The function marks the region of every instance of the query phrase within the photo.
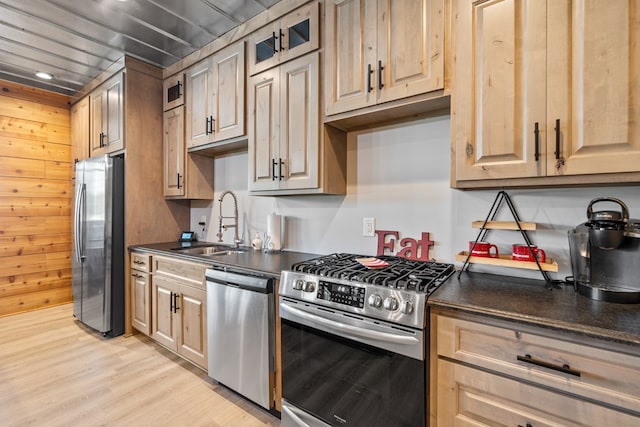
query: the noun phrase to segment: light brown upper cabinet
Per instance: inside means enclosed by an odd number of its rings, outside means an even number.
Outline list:
[[[315,188],[318,184],[318,166],[319,118],[318,109],[319,87],[319,54],[315,53],[266,71],[250,79],[250,101],[251,111],[249,139],[250,176],[249,189],[253,191],[278,189]]]
[[[87,159],[89,156],[90,120],[90,104],[89,97],[85,97],[71,106],[71,137],[72,161],[75,162]]]
[[[180,106],[163,113],[163,159],[164,163],[163,176],[163,190],[165,197],[170,196],[184,196],[185,192],[185,159],[186,151],[184,143],[184,106]]]
[[[253,75],[312,51],[319,48],[319,5],[315,1],[310,4],[303,6],[253,33],[249,38],[249,74]]]
[[[249,190],[254,193],[281,195],[288,194],[315,194],[319,193],[342,194],[346,191],[346,133],[320,124],[319,97],[319,52],[314,52],[251,77],[249,81]]]
[[[178,73],[166,79],[163,84],[163,110],[167,111],[171,109],[184,104],[184,74]]]
[[[186,72],[185,80],[186,104],[186,144],[188,149],[231,139],[245,136],[245,51],[244,40],[225,48],[190,68]]]
[[[163,129],[163,159],[164,163],[163,174],[163,193],[166,198],[183,199],[213,199],[213,161],[211,157],[202,156],[192,153],[188,153],[185,146],[184,127],[184,106],[182,105],[164,112]]]
[[[453,180],[458,187],[584,183],[605,183],[616,179],[638,181],[640,168],[640,49],[640,10],[630,2],[590,2],[565,0],[535,1],[499,1],[481,2],[465,0],[458,2],[452,29],[455,34],[455,84],[452,101],[452,135],[455,154]],[[610,173],[621,173],[614,178]]]
[[[124,72],[119,72],[90,93],[90,153],[91,157],[120,150],[124,148],[124,128],[123,124],[124,110]]]
[[[327,0],[326,7],[325,113],[329,115],[358,109],[444,88],[444,33],[445,21],[444,0]]]

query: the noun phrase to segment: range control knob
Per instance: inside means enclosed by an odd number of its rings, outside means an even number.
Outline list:
[[[303,279],[296,279],[293,285],[293,289],[296,290],[301,290],[303,289],[304,281]]]
[[[315,286],[314,282],[310,281],[307,281],[304,285],[304,291],[307,292],[314,292],[315,290]]]
[[[414,305],[412,301],[403,301],[400,306],[400,311],[405,314],[411,314],[414,310]]]
[[[396,298],[392,297],[388,297],[384,299],[383,304],[383,305],[386,310],[393,311],[397,310],[398,306],[398,302]]]
[[[373,307],[381,307],[382,305],[382,299],[380,295],[376,294],[373,294],[369,296],[368,300],[368,304]]]

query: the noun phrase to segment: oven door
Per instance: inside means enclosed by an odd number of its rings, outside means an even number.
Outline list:
[[[293,300],[286,297],[280,297],[280,306],[282,345],[282,388],[283,401],[282,426],[314,426],[327,424],[333,426],[424,426],[426,422],[426,375],[424,331],[407,328]]]

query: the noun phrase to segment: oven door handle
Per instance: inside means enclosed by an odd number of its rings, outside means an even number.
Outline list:
[[[416,337],[404,336],[378,331],[369,330],[345,324],[335,320],[331,320],[299,309],[288,305],[280,304],[280,312],[285,312],[304,320],[310,323],[310,326],[318,326],[338,333],[342,336],[348,338],[364,338],[382,342],[406,345],[416,345],[420,342]]]
[[[297,427],[330,427],[329,425],[297,408],[285,401],[283,401],[282,406],[282,414],[286,421],[290,421],[294,423],[292,424]]]

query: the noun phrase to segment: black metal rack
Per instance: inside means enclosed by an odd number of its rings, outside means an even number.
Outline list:
[[[522,227],[520,218],[510,197],[505,191],[499,191],[485,219],[475,240],[466,257],[462,267],[458,273],[458,278],[461,276],[462,272],[468,270],[470,263],[471,254],[477,243],[484,240],[489,230],[486,225],[490,222],[493,221],[496,216],[503,201],[506,203],[512,215],[518,230],[521,234],[529,250],[529,251],[545,281],[550,284],[552,281],[547,273],[542,267],[532,248],[532,243],[526,231]]]

